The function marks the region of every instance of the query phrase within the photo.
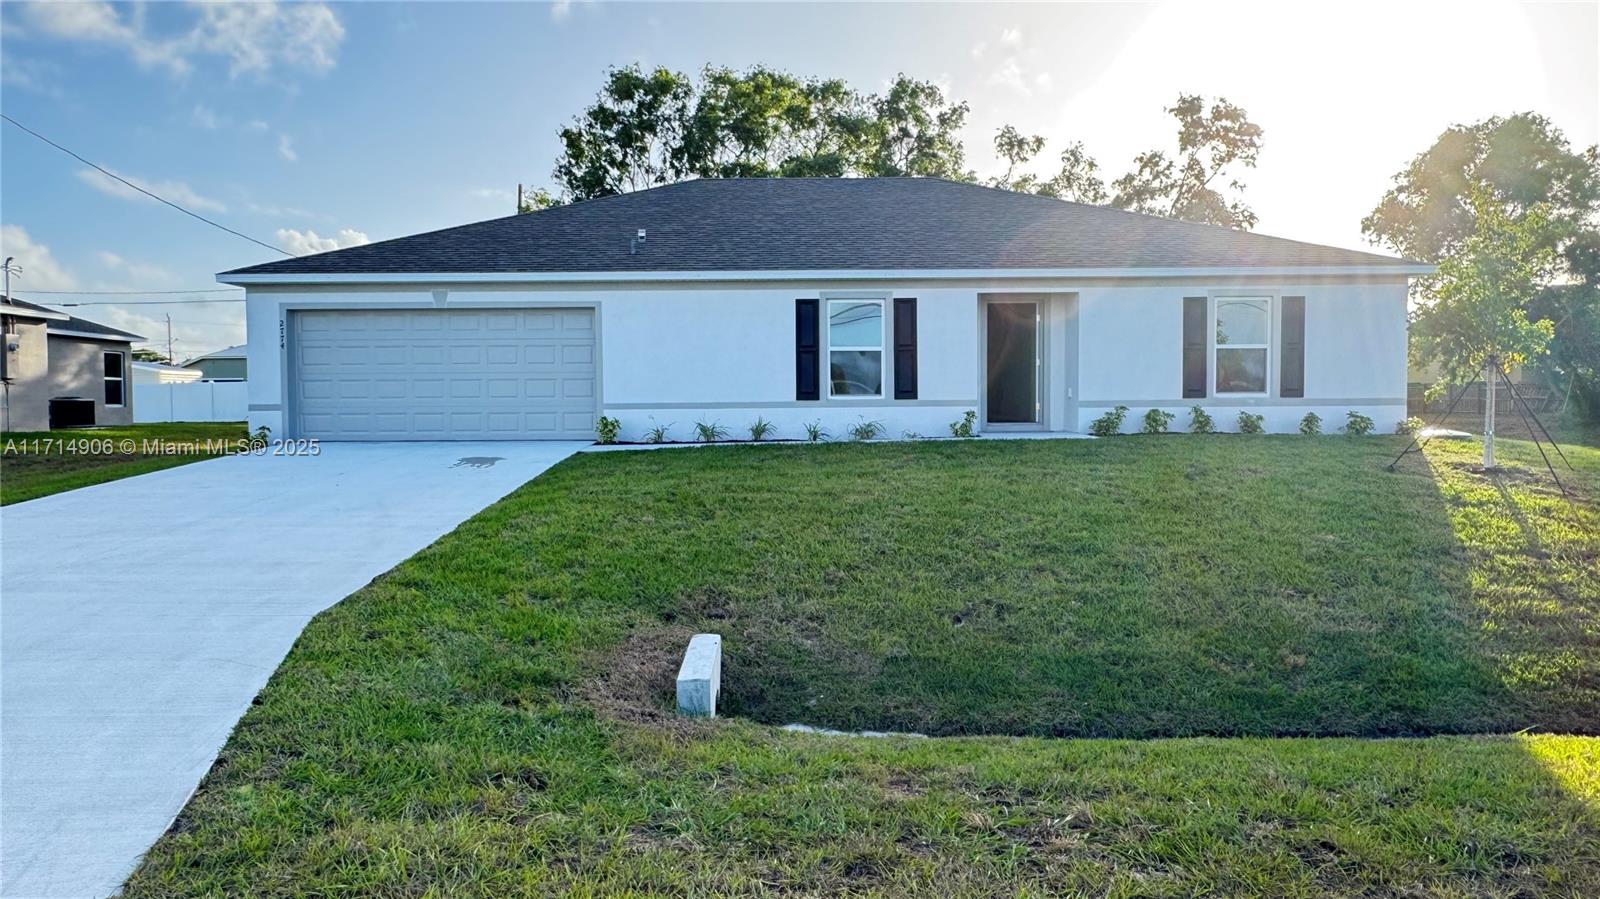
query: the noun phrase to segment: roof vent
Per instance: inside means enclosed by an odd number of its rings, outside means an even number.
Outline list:
[[[646,229],[641,228],[637,230],[636,237],[630,241],[630,255],[636,255],[640,246],[645,243],[647,235]]]

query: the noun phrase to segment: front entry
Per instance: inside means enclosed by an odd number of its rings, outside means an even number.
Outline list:
[[[1030,424],[1039,422],[1039,321],[1038,304],[1030,302],[990,302],[986,305],[987,389],[986,422],[993,424]]]

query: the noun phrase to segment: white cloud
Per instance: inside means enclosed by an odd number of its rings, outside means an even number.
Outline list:
[[[195,125],[205,130],[216,130],[223,124],[223,120],[213,111],[201,104],[197,104],[194,108],[192,114],[192,120]]]
[[[1019,29],[1013,28],[1007,28],[1002,31],[999,40],[1002,45],[1017,46],[1021,44],[1022,40],[1022,34]]]
[[[1026,82],[1020,65],[1015,58],[1007,58],[1002,65],[991,73],[987,80],[989,84],[1011,88],[1024,95],[1032,93]]]
[[[225,212],[227,207],[223,203],[200,194],[188,185],[179,181],[165,181],[155,182],[118,172],[118,176],[142,188],[192,210]],[[78,170],[77,175],[81,181],[110,196],[131,200],[154,202],[151,198],[128,186],[94,169],[86,168]]]
[[[299,157],[293,146],[293,140],[291,136],[281,132],[278,136],[277,148],[279,156],[287,161],[292,162],[297,161]]]
[[[470,196],[483,199],[510,200],[514,198],[513,193],[508,190],[497,188],[474,188],[469,191]]]
[[[980,41],[972,47],[971,54],[974,59],[979,59],[984,56],[988,49],[988,43],[985,41]]]
[[[134,289],[165,287],[176,284],[178,280],[174,274],[159,265],[129,261],[120,255],[110,251],[100,250],[95,254],[103,266],[124,273],[138,282],[141,287]]]
[[[102,250],[97,252],[97,256],[103,265],[109,268],[120,268],[125,264],[125,260],[117,254],[107,251]]]
[[[1047,71],[1042,71],[1035,75],[1034,80],[1035,86],[1042,90],[1050,90],[1053,86],[1053,76]]]
[[[62,91],[55,83],[61,71],[60,67],[52,63],[39,60],[30,60],[18,59],[11,52],[0,57],[0,84],[31,91],[56,98],[62,96]]]
[[[24,7],[28,23],[40,34],[54,38],[116,47],[125,51],[140,67],[164,68],[176,76],[190,73],[197,58],[208,56],[228,59],[230,75],[264,74],[279,65],[320,74],[333,69],[345,32],[335,13],[323,3],[193,3],[195,18],[187,30],[165,35],[150,33],[143,4],[130,6],[125,17],[113,3],[99,1],[75,3],[34,3]]]
[[[254,119],[247,122],[245,126],[248,130],[259,132],[266,132],[270,127],[268,123],[259,119]]]
[[[289,217],[319,220],[329,220],[328,216],[298,207],[260,204],[253,202],[248,202],[245,207],[248,212],[259,215],[277,218]]]
[[[35,242],[22,226],[7,224],[0,227],[0,258],[14,256],[16,265],[22,273],[13,275],[13,290],[25,296],[27,290],[71,290],[77,288],[77,280],[53,258],[49,247]]]
[[[349,228],[341,229],[335,236],[321,237],[313,230],[301,231],[283,228],[276,231],[277,243],[296,257],[371,243],[370,238],[364,233]]]
[[[551,5],[550,11],[552,19],[559,22],[564,20],[570,15],[572,7],[572,0],[556,0]]]

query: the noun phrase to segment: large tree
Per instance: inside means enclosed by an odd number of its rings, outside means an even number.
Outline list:
[[[967,104],[950,102],[936,84],[899,76],[882,95],[862,95],[838,79],[806,79],[760,66],[744,71],[707,66],[696,79],[660,68],[647,73],[635,66],[611,70],[597,99],[560,133],[563,149],[553,176],[566,199],[575,200],[624,192],[692,177],[720,177],[937,175],[965,179],[960,131],[968,111]]]
[[[1554,332],[1548,352],[1534,363],[1590,417],[1600,417],[1600,361],[1594,354],[1600,343],[1600,156],[1594,146],[1574,151],[1566,137],[1542,115],[1522,113],[1450,127],[1394,177],[1394,185],[1361,225],[1368,238],[1410,258],[1442,264],[1465,253],[1486,209],[1515,223],[1536,212],[1544,222],[1536,231],[1536,251],[1553,253],[1554,264],[1545,285],[1526,303],[1525,312],[1532,321],[1548,321]],[[1426,279],[1418,283],[1419,300],[1430,300],[1437,283]]]
[[[997,186],[1089,203],[1107,203],[1131,211],[1245,230],[1255,226],[1258,217],[1241,198],[1244,187],[1237,170],[1254,167],[1262,144],[1263,129],[1251,122],[1243,109],[1220,98],[1209,104],[1197,95],[1180,95],[1175,105],[1165,110],[1178,120],[1177,151],[1150,150],[1136,156],[1133,169],[1113,182],[1109,194],[1097,164],[1080,143],[1072,143],[1060,155],[1060,167],[1055,175],[1046,178],[1020,171],[1045,146],[1043,137],[1023,135],[1010,124],[1002,128],[995,140],[996,151],[1009,166],[1004,174],[990,181]]]

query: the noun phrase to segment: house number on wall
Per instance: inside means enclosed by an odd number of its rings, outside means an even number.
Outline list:
[[[280,318],[279,325],[279,329],[280,349],[285,347],[286,341],[285,334],[286,336],[285,319]]]

